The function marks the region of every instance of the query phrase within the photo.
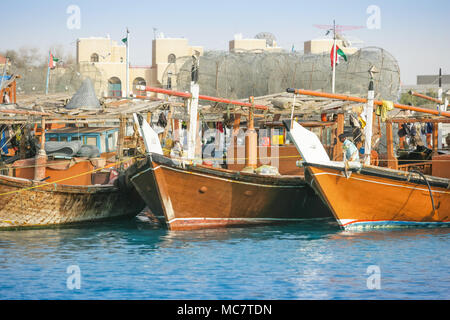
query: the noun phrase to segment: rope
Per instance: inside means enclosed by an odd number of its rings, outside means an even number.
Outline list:
[[[434,200],[431,188],[429,183],[424,174],[419,171],[415,170],[410,170],[410,173],[415,173],[419,175],[423,178],[426,183],[427,184],[430,195],[431,201],[432,202],[433,214],[437,213],[436,212],[435,203],[434,205]]]

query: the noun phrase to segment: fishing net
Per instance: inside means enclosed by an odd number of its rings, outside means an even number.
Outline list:
[[[106,80],[102,76],[101,72],[95,65],[89,64],[78,64],[74,63],[58,67],[50,71],[48,90],[49,94],[60,93],[72,94],[78,90],[85,78],[90,78],[97,94],[100,92],[102,86]],[[17,81],[17,94],[40,94],[45,93],[47,72],[47,66],[34,66],[23,68],[18,68],[12,65],[8,72],[20,75],[20,77]]]
[[[330,92],[332,84],[332,71],[329,53],[307,55],[297,52],[244,52],[234,53],[218,51],[209,51],[200,57],[199,82],[201,94],[236,99],[243,99],[252,96],[263,96],[283,92],[289,87]],[[369,69],[374,66],[377,72],[374,76],[376,99],[398,100],[400,93],[400,72],[398,64],[394,57],[385,50],[377,47],[367,47],[359,50],[354,54],[348,56],[348,61],[339,63],[336,68],[336,93],[347,94],[366,97],[369,83]],[[189,91],[192,61],[192,57],[181,57],[174,63],[169,64],[163,75],[163,86],[182,91]]]

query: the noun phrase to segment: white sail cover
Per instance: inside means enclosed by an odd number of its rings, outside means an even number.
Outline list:
[[[320,140],[317,135],[301,126],[301,125],[294,121],[291,129],[291,121],[283,121],[286,128],[287,129],[291,139],[305,162],[312,164],[320,164],[334,167],[340,169],[346,168],[355,169],[361,169],[361,162],[349,162],[345,163],[342,161],[331,161]]]
[[[321,142],[316,134],[306,129],[299,124],[294,120],[292,128],[287,127],[290,125],[285,124],[288,130],[290,136],[296,147],[305,162],[309,163],[316,163],[329,164],[331,163],[330,159]]]
[[[159,140],[158,135],[141,115],[134,113],[133,116],[135,122],[139,129],[139,132],[143,139],[146,150],[149,153],[154,153],[158,154],[163,155],[162,147]]]

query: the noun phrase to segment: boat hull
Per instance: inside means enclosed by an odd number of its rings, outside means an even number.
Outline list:
[[[273,224],[301,221],[307,219],[315,219],[332,218],[331,213],[315,194],[313,190],[307,185],[302,177],[296,176],[267,177],[227,170],[207,168],[200,166],[188,166],[183,168],[174,164],[170,159],[154,154],[131,179],[137,190],[148,206],[156,216],[164,216],[168,227],[172,230],[184,230],[252,225]]]
[[[345,229],[410,226],[449,226],[450,204],[450,190],[445,180],[429,181],[430,189],[421,177],[411,178],[411,174],[399,171],[380,168],[363,168],[362,170],[345,174],[342,169],[324,166],[307,165],[306,178],[321,195],[340,225]],[[433,180],[433,176],[427,178]]]
[[[39,227],[111,219],[115,218],[136,216],[145,206],[143,202],[135,191],[122,190],[115,186],[109,185],[76,186],[55,184],[48,184],[25,179],[0,175],[0,228]]]

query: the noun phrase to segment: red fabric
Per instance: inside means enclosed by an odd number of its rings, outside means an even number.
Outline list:
[[[331,61],[331,66],[333,69],[334,53],[334,44],[331,49],[330,57]],[[337,44],[336,45],[336,53],[339,49],[339,48]],[[339,59],[336,60],[336,66],[338,63]],[[337,54],[336,55],[337,57]]]
[[[222,122],[218,122],[216,127],[218,131],[219,130],[222,134],[224,131]]]
[[[49,67],[50,69],[54,69],[55,67],[53,59],[53,55],[50,53],[49,63]]]

